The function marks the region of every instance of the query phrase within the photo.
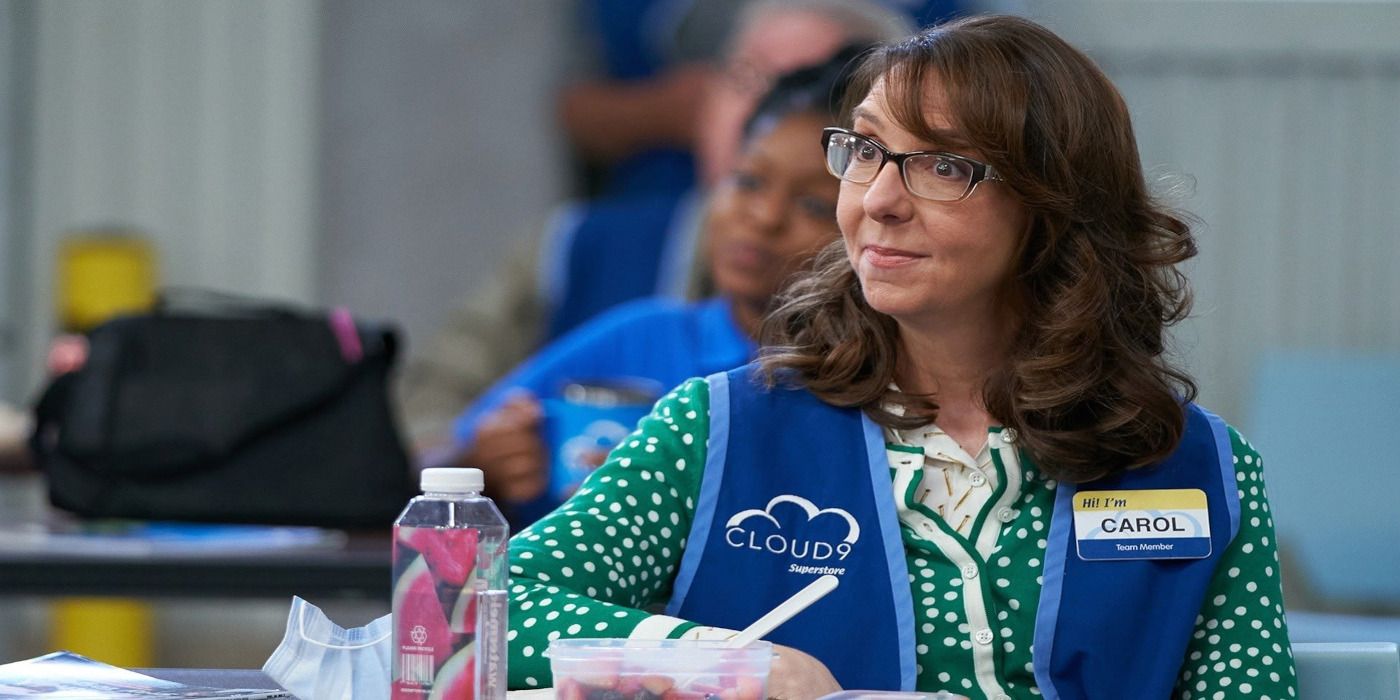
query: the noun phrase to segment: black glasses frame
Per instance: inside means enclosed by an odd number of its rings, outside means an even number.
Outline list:
[[[961,201],[971,195],[978,185],[984,181],[1005,181],[992,166],[972,158],[948,152],[927,150],[923,151],[894,152],[872,138],[847,129],[836,127],[828,127],[822,130],[822,146],[828,171],[838,179],[859,184],[869,184],[879,175],[886,163],[893,161],[899,169],[902,181],[907,191],[915,196],[932,201],[949,202]],[[971,166],[972,173],[965,191],[955,199],[940,199],[917,192],[910,184],[907,171],[904,166],[905,161],[915,156],[935,156],[965,163]],[[881,162],[869,178],[862,180],[849,177],[832,169],[829,154],[831,146],[831,139],[838,134],[850,136],[874,145],[882,154]]]

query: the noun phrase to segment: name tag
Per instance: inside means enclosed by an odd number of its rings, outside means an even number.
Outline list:
[[[1210,527],[1206,495],[1200,489],[1168,489],[1164,490],[1080,491],[1073,497],[1073,515],[1078,556],[1084,560],[1152,559],[1185,559],[1206,558],[1211,552]]]

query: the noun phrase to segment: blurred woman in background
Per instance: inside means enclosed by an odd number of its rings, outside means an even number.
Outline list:
[[[836,238],[835,206],[838,183],[827,174],[818,140],[822,129],[836,115],[856,49],[847,48],[826,62],[782,76],[747,120],[739,162],[710,198],[704,226],[705,261],[713,297],[691,304],[656,298],[629,303],[601,316],[549,346],[505,377],[458,419],[455,433],[459,449],[452,462],[484,468],[489,492],[514,511],[516,524],[526,524],[560,502],[547,493],[550,456],[542,434],[541,398],[558,397],[565,384],[572,381],[649,380],[658,390],[645,401],[648,406],[662,390],[693,376],[702,376],[747,363],[754,357],[759,323],[781,285],[811,256]]]

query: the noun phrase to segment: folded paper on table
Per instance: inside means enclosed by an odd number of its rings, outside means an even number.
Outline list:
[[[150,698],[170,700],[259,700],[291,697],[286,691],[265,689],[227,689],[192,686],[159,679],[109,665],[69,652],[56,652],[39,657],[0,666],[0,697],[75,700],[132,700]]]

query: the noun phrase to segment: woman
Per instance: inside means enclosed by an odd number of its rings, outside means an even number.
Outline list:
[[[455,433],[464,453],[454,461],[485,469],[489,490],[526,524],[558,504],[545,490],[550,475],[541,432],[542,410],[538,399],[556,396],[569,381],[650,380],[659,385],[647,404],[666,386],[749,362],[755,356],[759,322],[782,283],[837,235],[834,214],[838,185],[826,171],[821,152],[813,145],[822,128],[837,114],[856,49],[850,47],[823,64],[791,72],[779,79],[748,120],[740,164],[712,195],[704,227],[708,270],[715,296],[692,305],[657,299],[633,302],[608,313],[558,341],[508,375],[459,418]]]
[[[554,636],[696,636],[744,626],[820,573],[839,576],[838,589],[768,637],[780,646],[768,693],[784,699],[814,697],[837,687],[948,690],[975,698],[1293,697],[1296,690],[1259,456],[1236,432],[1191,402],[1192,382],[1164,358],[1165,327],[1185,316],[1190,296],[1176,266],[1195,252],[1187,225],[1150,201],[1125,104],[1088,58],[1037,24],[1010,17],[980,17],[943,25],[873,53],[857,72],[850,128],[824,132],[828,166],[842,181],[836,216],[843,237],[817,257],[813,272],[793,283],[766,324],[761,364],[688,382],[669,394],[568,504],[512,540],[511,682],[548,682],[537,655]],[[665,601],[667,616],[641,611]]]

